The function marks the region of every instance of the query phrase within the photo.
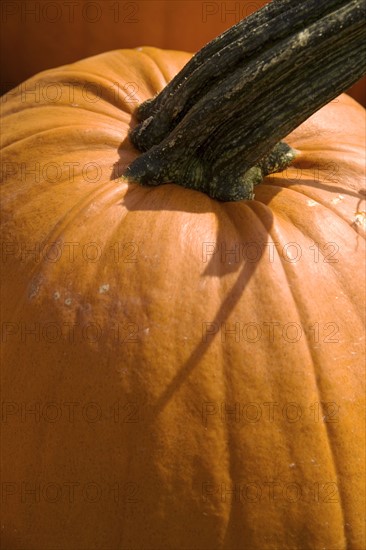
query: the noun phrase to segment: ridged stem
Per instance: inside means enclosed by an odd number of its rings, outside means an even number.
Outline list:
[[[329,0],[323,3],[313,0],[301,1],[295,5],[284,0],[274,0],[271,4],[229,30],[198,53],[166,88],[163,92],[138,112],[148,117],[130,133],[131,140],[137,148],[146,152],[130,165],[125,174],[128,180],[153,185],[171,182],[207,193],[210,197],[222,200],[237,200],[254,198],[253,188],[267,174],[284,169],[295,158],[296,152],[280,141],[316,111],[348,88],[366,72],[366,9],[364,0]]]

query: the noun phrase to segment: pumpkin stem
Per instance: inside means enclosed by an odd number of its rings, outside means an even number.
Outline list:
[[[254,186],[262,181],[265,175],[282,170],[293,161],[297,153],[281,140],[315,112],[348,88],[366,72],[366,9],[364,0],[304,0],[294,4],[292,0],[275,0],[262,9],[233,27],[207,45],[195,56],[160,94],[139,108],[137,115],[142,122],[130,132],[130,139],[139,150],[147,151],[130,165],[124,175],[130,181],[153,185],[172,182],[207,193],[210,197],[227,201],[252,199]]]

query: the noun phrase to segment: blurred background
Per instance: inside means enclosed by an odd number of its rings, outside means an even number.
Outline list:
[[[151,46],[195,52],[219,34],[242,19],[265,5],[268,1],[229,0],[225,1],[177,0],[2,0],[0,5],[2,30],[1,35],[1,95],[36,73],[49,68],[67,64],[80,59],[110,50],[143,46]],[[366,106],[366,77],[351,88],[348,92],[361,103]]]

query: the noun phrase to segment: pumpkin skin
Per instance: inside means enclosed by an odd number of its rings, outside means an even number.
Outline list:
[[[364,288],[364,234],[360,225],[364,156],[363,108],[344,94],[311,117],[285,140],[300,152],[292,168],[267,179],[255,189],[255,200],[221,204],[203,194],[171,184],[155,188],[127,185],[119,176],[137,154],[126,137],[137,105],[162,89],[189,59],[190,54],[147,48],[107,53],[39,74],[27,82],[30,88],[59,84],[63,95],[53,103],[41,91],[38,98],[9,93],[2,105],[2,248],[2,312],[3,332],[2,393],[5,406],[3,417],[3,488],[3,546],[9,549],[139,548],[300,549],[324,548],[358,550],[364,547],[364,437],[363,310],[360,288]],[[259,243],[262,251],[257,260],[250,249],[238,257],[224,255],[238,244]],[[220,418],[221,411],[236,406],[242,407],[240,418]],[[230,330],[239,322],[239,341],[219,327],[225,323]],[[125,83],[136,83],[134,103]],[[213,247],[203,243],[217,243],[218,253],[204,256]],[[299,261],[290,261],[294,250],[302,252]],[[303,334],[297,341],[292,330],[300,326]],[[98,90],[97,102],[84,91]],[[39,405],[40,415],[23,411]],[[263,331],[256,342],[254,325]],[[82,332],[88,326],[100,331]]]

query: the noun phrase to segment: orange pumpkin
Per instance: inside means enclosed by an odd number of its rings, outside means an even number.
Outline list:
[[[185,53],[144,48],[111,52],[39,74],[26,83],[39,94],[31,96],[18,89],[5,96],[2,106],[2,287],[3,505],[2,536],[5,549],[118,548],[275,549],[331,548],[357,550],[364,547],[364,483],[362,469],[364,450],[364,311],[360,289],[364,287],[363,177],[364,161],[364,109],[345,94],[325,106],[285,140],[301,153],[286,172],[269,177],[256,187],[255,200],[221,204],[203,194],[171,184],[154,189],[126,183],[118,177],[138,154],[126,138],[136,106],[162,89],[191,57]]]

